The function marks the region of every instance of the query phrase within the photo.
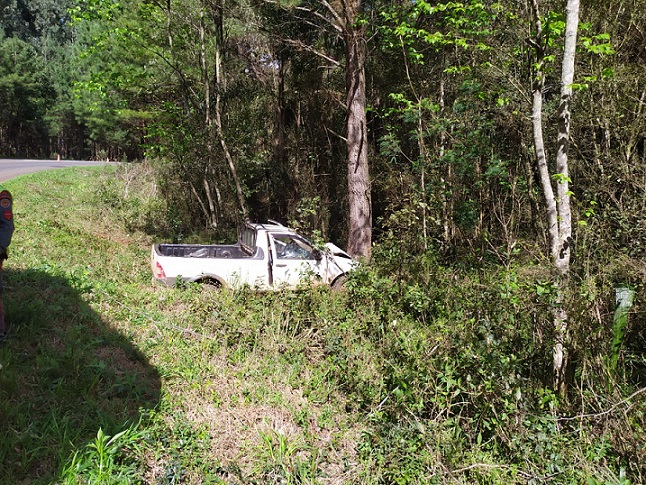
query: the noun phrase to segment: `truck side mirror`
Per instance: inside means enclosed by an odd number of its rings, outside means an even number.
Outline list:
[[[322,260],[322,253],[319,249],[315,248],[312,251],[312,256],[313,256],[315,260],[319,261]]]

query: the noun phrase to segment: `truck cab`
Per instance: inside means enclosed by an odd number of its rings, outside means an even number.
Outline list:
[[[337,247],[328,242],[323,249],[317,248],[307,239],[290,229],[277,223],[252,225],[258,235],[267,239],[269,280],[269,285],[273,287],[281,287],[294,288],[305,282],[322,283],[332,285],[339,276],[344,275],[352,269],[354,262],[349,255]]]

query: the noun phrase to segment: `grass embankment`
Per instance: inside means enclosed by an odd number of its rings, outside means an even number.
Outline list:
[[[0,464],[0,483],[52,483],[57,481],[103,483],[196,483],[240,480],[253,476],[268,484],[287,474],[309,477],[324,473],[341,481],[354,481],[360,473],[354,445],[362,423],[345,410],[346,400],[326,375],[322,351],[313,320],[336,302],[325,292],[257,296],[243,293],[203,292],[198,288],[175,290],[152,286],[148,260],[152,237],[130,227],[140,192],[127,201],[123,181],[108,168],[60,170],[21,177],[5,184],[14,194],[16,230],[4,276],[7,287],[5,298],[10,338],[0,349]],[[144,181],[133,190],[147,187]]]
[[[0,348],[0,483],[188,483],[267,484],[271,483],[352,484],[375,483],[628,483],[643,478],[645,393],[640,392],[639,352],[631,351],[632,369],[623,364],[623,372],[634,377],[632,384],[609,375],[604,360],[579,349],[579,365],[570,401],[562,404],[544,385],[549,381],[549,288],[541,283],[545,274],[539,267],[507,268],[462,273],[441,267],[425,256],[409,266],[394,246],[384,250],[392,260],[394,278],[366,269],[350,280],[348,293],[338,294],[320,288],[293,293],[212,292],[197,287],[170,289],[151,286],[148,260],[155,215],[163,213],[145,174],[126,176],[113,168],[60,170],[21,177],[5,184],[13,192],[17,228],[5,272],[9,340]],[[611,318],[595,288],[589,287],[588,306],[578,308],[579,319],[590,309],[602,319]],[[595,349],[611,347],[612,335],[601,329],[589,337]]]

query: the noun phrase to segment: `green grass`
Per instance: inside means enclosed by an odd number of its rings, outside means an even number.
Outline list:
[[[164,207],[144,166],[62,169],[20,177],[5,184],[14,194],[16,231],[4,272],[9,339],[0,348],[0,484],[104,483],[189,484],[274,484],[535,483],[631,483],[639,483],[643,474],[645,392],[629,396],[636,389],[594,377],[594,364],[582,358],[572,404],[559,403],[541,382],[549,351],[547,297],[534,291],[544,272],[531,268],[460,273],[425,262],[411,266],[428,275],[408,284],[402,271],[396,279],[368,267],[349,280],[347,293],[335,293],[319,287],[302,291],[256,294],[248,290],[213,292],[191,285],[180,290],[152,286],[149,264],[150,244],[167,231]],[[554,411],[589,417],[565,421]]]
[[[128,200],[118,175],[110,168],[58,170],[21,177],[6,184],[14,196],[16,230],[4,272],[9,339],[0,349],[0,463],[0,483],[243,483],[256,476],[262,482],[282,475],[287,481],[316,482],[317,476],[354,475],[356,426],[354,417],[344,412],[344,399],[320,371],[308,365],[304,351],[319,359],[312,347],[311,323],[304,323],[274,296],[204,292],[199,288],[177,290],[152,287],[148,260],[152,237],[135,229],[130,211],[155,202],[153,198],[139,198],[146,188],[145,181]],[[298,305],[292,294],[283,296]]]

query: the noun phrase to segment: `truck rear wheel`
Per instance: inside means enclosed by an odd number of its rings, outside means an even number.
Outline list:
[[[197,281],[201,284],[204,291],[218,291],[222,289],[222,285],[218,280],[211,278],[207,278]]]

